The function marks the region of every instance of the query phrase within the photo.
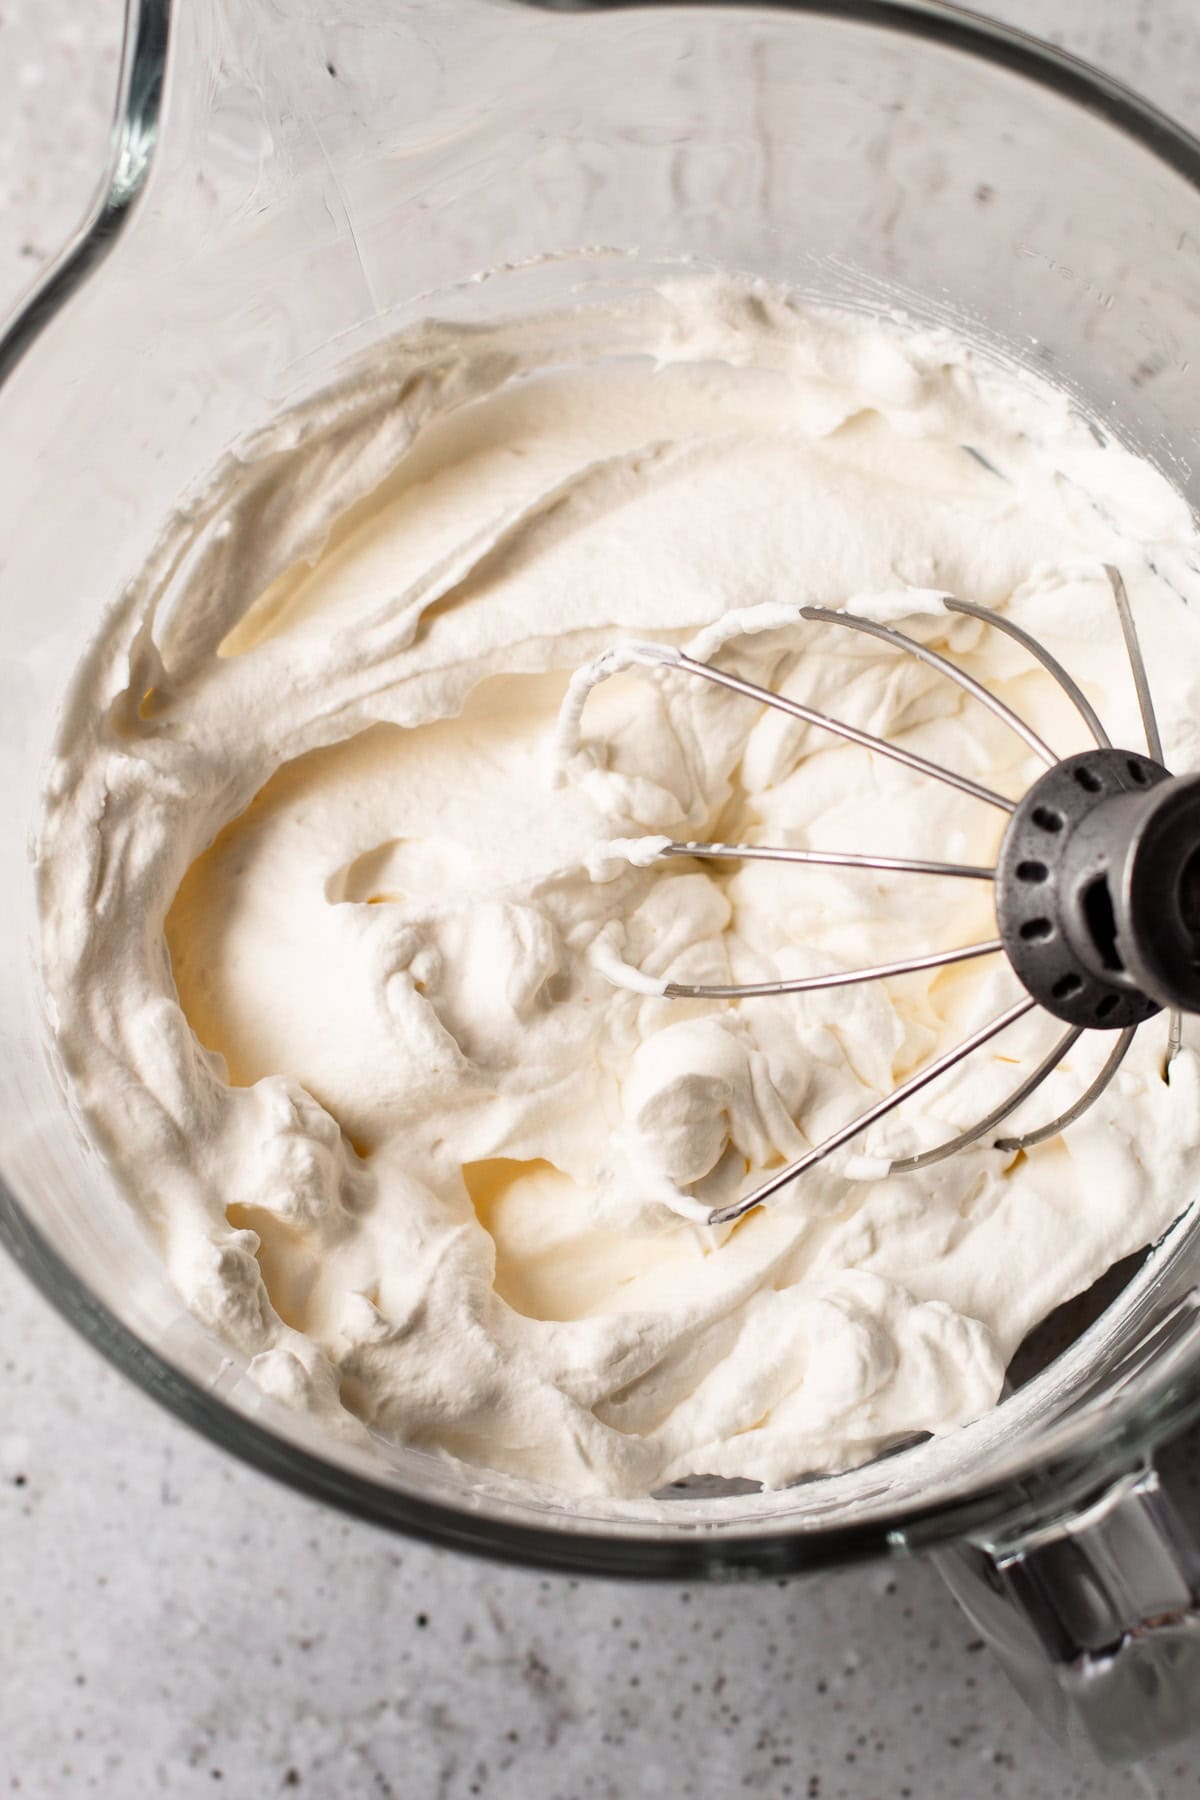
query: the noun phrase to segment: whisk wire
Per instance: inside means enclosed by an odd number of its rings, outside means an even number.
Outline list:
[[[1125,583],[1118,568],[1106,563],[1105,570],[1114,598],[1137,696],[1148,753],[1153,760],[1165,765],[1164,751],[1143,653]],[[1165,1066],[1168,1070],[1182,1047],[1182,1014],[1177,1007],[1169,1011],[1168,1037]]]
[[[880,980],[941,967],[1001,952],[1004,946],[999,938],[975,944],[865,968],[833,971],[816,975],[755,984],[698,985],[668,982],[663,990],[664,998],[687,998],[741,999],[820,991]]]
[[[1007,813],[1015,811],[1014,802],[970,778],[840,720],[835,719],[803,704],[681,653],[671,666],[687,672],[861,746],[915,771],[951,786]]]
[[[1111,748],[1111,740],[1101,720],[1077,682],[1040,641],[1014,621],[987,607],[953,597],[946,597],[942,603],[948,610],[975,618],[996,629],[1025,648],[1055,681],[1070,700],[1087,726],[1099,748]]]
[[[888,1172],[893,1175],[915,1173],[935,1165],[984,1137],[1007,1118],[1054,1073],[1074,1045],[1083,1034],[1084,1027],[1072,1027],[1058,1039],[1049,1053],[1024,1081],[987,1115],[938,1147],[906,1158],[893,1160]],[[1025,1144],[1023,1140],[1006,1140],[1000,1147]]]
[[[1152,759],[1161,764],[1164,760],[1162,742],[1149,685],[1146,667],[1124,580],[1116,566],[1105,564],[1105,572],[1111,587],[1130,664],[1149,755]]]
[[[752,860],[854,868],[990,881],[994,879],[995,868],[865,853],[813,850],[800,848],[688,841],[665,844],[657,853],[662,857],[691,857],[706,859]]]
[[[1032,997],[1026,997],[986,1024],[803,1155],[772,1175],[748,1195],[730,1205],[716,1209],[709,1215],[708,1224],[714,1225],[732,1222],[759,1205],[934,1081],[1034,1009],[1037,1003]]]
[[[815,606],[805,606],[800,609],[803,617],[811,621],[839,625],[892,645],[944,675],[982,704],[1015,733],[1051,768],[1059,761],[1057,754],[1016,712],[973,677],[945,656],[885,623],[847,612]]]
[[[1166,1068],[1168,1071],[1182,1048],[1182,1013],[1177,1009],[1172,1009],[1169,1015],[1169,1024],[1166,1057]]]
[[[1016,1136],[997,1140],[996,1147],[1003,1151],[1024,1150],[1051,1139],[1067,1128],[1086,1112],[1105,1090],[1114,1078],[1132,1043],[1138,1027],[1133,1025],[1122,1030],[1109,1056],[1093,1081],[1071,1106],[1048,1123],[1032,1131]]]

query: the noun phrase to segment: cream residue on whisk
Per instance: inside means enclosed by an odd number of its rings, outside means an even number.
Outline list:
[[[862,987],[730,1005],[663,998],[663,983],[767,980],[895,959],[993,935],[986,885],[834,868],[646,861],[627,840],[712,838],[988,862],[1004,822],[993,808],[669,667],[630,667],[576,708],[557,787],[547,769],[569,673],[623,637],[700,644],[724,666],[1015,795],[1038,771],[1022,741],[930,667],[794,614],[800,604],[857,605],[946,650],[1002,695],[1064,755],[1084,746],[1080,718],[1017,644],[940,605],[945,591],[1007,610],[1068,664],[1120,743],[1141,744],[1137,709],[1102,563],[1120,565],[1136,610],[1172,765],[1200,767],[1200,583],[1188,510],[1160,475],[1092,434],[1049,389],[987,365],[946,335],[800,309],[761,287],[698,280],[619,304],[481,330],[432,325],[396,341],[221,469],[88,653],[65,713],[38,851],[47,989],[74,1101],[194,1311],[225,1335],[269,1391],[321,1411],[334,1429],[372,1430],[576,1493],[640,1494],[695,1471],[783,1482],[860,1462],[907,1433],[949,1431],[996,1401],[1010,1354],[1034,1322],[1181,1213],[1200,1141],[1197,1062],[1187,1047],[1163,1081],[1164,1025],[1146,1027],[1106,1097],[1062,1137],[1016,1158],[981,1144],[918,1177],[880,1178],[886,1158],[929,1147],[987,1112],[1043,1057],[1058,1027],[1028,1020],[735,1229],[706,1227],[707,1211],[816,1141],[1017,997],[1001,958]],[[1031,1126],[1070,1104],[1110,1047],[1086,1037],[1018,1117]],[[643,992],[611,985],[613,958],[638,972]]]

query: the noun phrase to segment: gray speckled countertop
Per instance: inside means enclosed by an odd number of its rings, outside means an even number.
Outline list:
[[[174,1423],[100,1361],[0,1257],[0,1792],[41,1800],[92,1792],[119,1800],[155,1795],[326,1800],[630,1800],[639,1796],[767,1795],[768,1800],[1077,1800],[1200,1795],[1200,1746],[1120,1775],[1069,1763],[1039,1732],[930,1570],[919,1565],[862,1568],[783,1588],[687,1589],[577,1583],[479,1565],[344,1521],[251,1473]],[[120,0],[0,0],[0,307],[13,299],[75,223],[92,189],[110,108],[121,13]],[[1200,123],[1200,0],[997,0],[987,9],[1102,62],[1184,119]],[[1200,1439],[1173,1453],[1200,1505]]]

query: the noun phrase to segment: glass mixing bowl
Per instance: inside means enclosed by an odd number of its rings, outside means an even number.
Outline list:
[[[1200,1265],[1191,1221],[1179,1223],[1082,1334],[978,1424],[853,1472],[769,1495],[682,1488],[674,1498],[578,1505],[399,1447],[348,1447],[263,1396],[228,1349],[182,1310],[155,1254],[76,1124],[52,1058],[35,969],[36,921],[28,845],[63,688],[107,604],[151,556],[163,523],[231,446],[320,386],[350,357],[431,312],[468,323],[618,291],[687,265],[750,271],[818,299],[949,323],[1064,385],[1103,433],[1148,455],[1193,499],[1200,497],[1200,144],[1098,73],[935,0],[778,5],[532,5],[523,0],[279,0],[264,8],[229,0],[132,0],[110,166],[91,217],[0,341],[0,420],[7,457],[0,492],[0,872],[1,1235],[63,1314],[135,1381],[225,1448],[315,1496],[396,1530],[549,1568],[644,1576],[771,1577],[859,1557],[929,1550],[1044,1715],[1118,1759],[1187,1729],[1200,1687],[1200,1561],[1148,1456],[1200,1410]]]

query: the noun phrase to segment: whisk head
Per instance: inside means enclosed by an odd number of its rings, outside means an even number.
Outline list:
[[[1140,1025],[1166,1007],[1171,1011],[1167,1060],[1179,1050],[1182,1011],[1200,1012],[1200,777],[1173,776],[1167,767],[1134,620],[1121,573],[1106,566],[1139,703],[1147,752],[1116,748],[1083,690],[1044,645],[1016,622],[983,606],[942,595],[944,609],[974,618],[1018,642],[1060,686],[1093,737],[1095,748],[1061,759],[1019,714],[950,659],[881,620],[815,606],[767,609],[772,624],[802,618],[869,635],[931,666],[991,710],[1047,767],[1017,802],[959,772],[668,645],[634,642],[618,645],[573,677],[559,730],[563,743],[576,736],[588,692],[609,676],[635,666],[664,666],[721,687],[858,745],[1009,815],[995,868],[874,853],[658,839],[626,841],[624,855],[638,864],[676,857],[814,864],[993,883],[998,935],[993,939],[868,967],[758,983],[693,984],[658,981],[611,958],[603,970],[614,983],[671,998],[741,999],[832,989],[1004,954],[1025,991],[1023,997],[742,1198],[709,1214],[711,1225],[733,1221],[766,1201],[1037,1008],[1068,1025],[1044,1060],[990,1113],[936,1148],[882,1165],[879,1173],[915,1173],[989,1136],[1050,1077],[1086,1029],[1118,1033],[1104,1067],[1071,1107],[1035,1130],[992,1140],[1003,1151],[1025,1149],[1053,1137],[1088,1111],[1112,1080]]]

